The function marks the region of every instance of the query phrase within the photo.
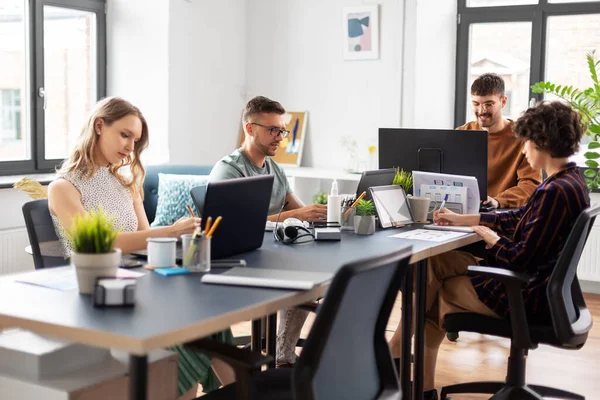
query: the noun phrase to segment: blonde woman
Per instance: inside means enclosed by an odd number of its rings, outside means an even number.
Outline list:
[[[147,146],[149,140],[147,123],[139,109],[121,98],[112,97],[101,100],[97,103],[79,137],[75,148],[58,172],[59,177],[48,186],[48,200],[50,212],[66,258],[72,249],[63,227],[70,227],[74,216],[102,206],[106,213],[115,217],[115,223],[120,231],[114,245],[126,253],[146,248],[146,239],[152,236],[174,237],[193,232],[200,224],[200,219],[183,217],[170,226],[150,230],[149,222],[144,211],[142,186],[145,172],[140,160],[140,155]],[[220,385],[211,373],[209,360],[206,356],[184,350],[180,345],[175,348],[180,354],[179,375],[179,394],[190,393],[183,398],[195,397],[199,381],[207,391]],[[211,365],[223,384],[234,382],[234,373],[228,365],[214,358]],[[232,336],[229,330],[216,335],[218,339],[231,343]]]

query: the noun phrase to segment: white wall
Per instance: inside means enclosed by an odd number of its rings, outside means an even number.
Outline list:
[[[170,164],[213,164],[237,147],[241,121],[241,115],[245,100],[246,64],[246,0],[170,0],[169,21],[169,57],[168,61],[169,75],[168,100],[169,119],[168,124]]]
[[[168,141],[169,105],[168,89],[169,75],[168,64],[169,58],[169,2],[162,0],[108,0],[107,27],[107,95],[112,96],[121,96],[139,107],[148,122],[151,140],[149,149],[145,153],[144,162],[159,163],[168,161],[169,139]]]
[[[357,140],[364,156],[368,145],[377,143],[377,128],[383,126],[400,126],[400,115],[403,2],[399,0],[380,0],[380,60],[344,61],[342,52],[343,36],[342,7],[375,3],[353,0],[248,0],[248,46],[247,69],[248,98],[257,95],[265,95],[279,101],[289,110],[308,110],[307,139],[305,143],[302,165],[341,168],[348,164],[345,153],[340,149],[340,139],[344,136],[351,136]]]

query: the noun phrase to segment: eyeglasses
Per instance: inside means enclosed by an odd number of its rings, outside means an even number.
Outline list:
[[[277,127],[273,127],[267,126],[257,123],[251,123],[252,125],[256,125],[264,128],[268,130],[271,136],[275,136],[276,137],[280,135],[281,135],[281,137],[285,139],[289,134],[290,132],[289,130],[283,129]]]

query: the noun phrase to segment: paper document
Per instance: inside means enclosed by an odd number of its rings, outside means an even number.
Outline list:
[[[463,232],[447,231],[443,231],[420,229],[416,229],[414,230],[408,231],[389,236],[389,237],[393,238],[397,238],[417,240],[421,240],[437,242],[441,242],[449,240],[468,235],[468,233]]]
[[[51,268],[22,274],[15,277],[16,282],[24,283],[54,289],[66,291],[69,290],[73,290],[78,288],[76,275],[73,267],[60,267],[58,268]],[[145,275],[143,272],[138,272],[119,268],[117,271],[117,278],[136,278]]]
[[[424,228],[427,229],[433,230],[450,231],[458,232],[473,233],[473,231],[471,227],[467,226],[442,226],[434,224],[430,224],[432,225],[425,225]]]

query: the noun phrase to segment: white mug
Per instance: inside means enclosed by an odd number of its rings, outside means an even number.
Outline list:
[[[408,197],[408,201],[414,217],[416,223],[423,223],[427,222],[427,217],[431,200],[426,197]]]
[[[157,237],[147,239],[147,245],[148,265],[159,268],[170,267],[176,264],[176,244],[177,238]]]

